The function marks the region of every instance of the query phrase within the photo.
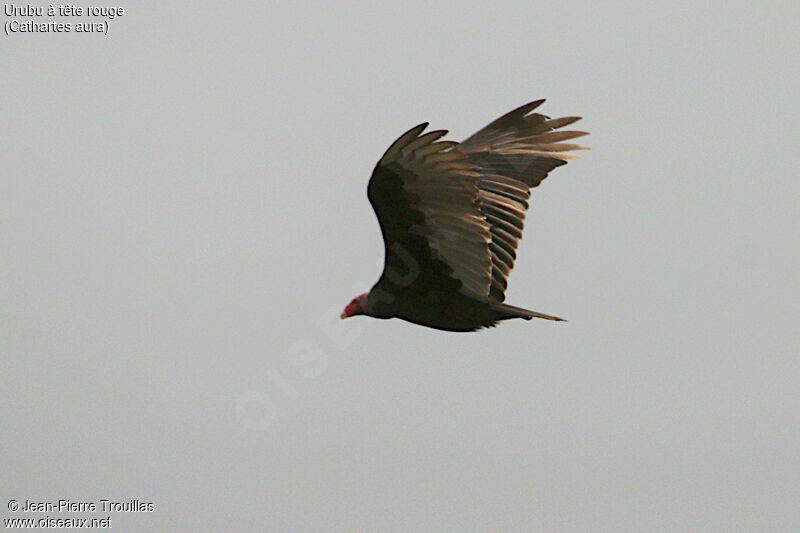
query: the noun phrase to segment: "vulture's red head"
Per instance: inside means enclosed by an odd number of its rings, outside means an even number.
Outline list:
[[[357,315],[364,314],[367,305],[368,293],[363,293],[352,300],[344,309],[340,316],[342,320],[343,319],[353,316]]]

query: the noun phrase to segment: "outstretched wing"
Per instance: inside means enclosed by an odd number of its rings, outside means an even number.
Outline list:
[[[380,223],[385,245],[385,265],[381,281],[431,292],[460,292],[477,299],[503,302],[508,276],[513,268],[530,195],[529,189],[536,186],[555,168],[578,156],[570,152],[584,147],[560,142],[585,135],[579,131],[554,131],[576,121],[579,117],[550,118],[532,111],[545,100],[539,100],[520,107],[497,119],[461,143],[438,141],[447,131],[439,130],[423,134],[427,122],[414,127],[395,141],[377,165],[369,182],[368,195]]]
[[[478,204],[477,172],[475,165],[467,161],[467,154],[454,149],[459,143],[437,140],[447,132],[440,130],[422,134],[428,124],[424,123],[412,128],[393,143],[376,166],[368,185],[368,196],[379,221],[385,243],[385,263],[382,281],[430,292],[460,292],[471,297],[486,300],[491,282],[492,262],[489,246],[492,239],[490,227]]]
[[[461,143],[456,149],[466,155],[466,161],[473,164],[480,175],[477,181],[478,191],[477,203],[490,226],[491,278],[490,295],[492,299],[503,302],[508,277],[514,265],[518,243],[522,236],[525,214],[528,207],[529,188],[538,186],[551,170],[566,163],[570,159],[578,157],[569,150],[585,149],[578,145],[560,142],[588,134],[581,131],[554,131],[579,120],[580,116],[551,119],[544,115],[531,112],[545,101],[538,100],[522,106],[497,119]]]

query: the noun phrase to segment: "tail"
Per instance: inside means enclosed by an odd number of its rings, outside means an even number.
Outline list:
[[[503,303],[497,303],[492,306],[495,310],[504,314],[503,318],[522,318],[526,320],[529,320],[533,318],[538,318],[556,321],[566,321],[566,319],[541,313],[510,305]]]

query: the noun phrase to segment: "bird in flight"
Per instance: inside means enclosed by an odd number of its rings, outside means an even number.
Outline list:
[[[509,305],[504,303],[508,277],[513,267],[530,195],[529,189],[538,186],[551,170],[578,156],[570,152],[585,147],[561,142],[582,136],[588,133],[559,129],[577,121],[580,117],[550,118],[532,111],[545,101],[539,100],[524,105],[500,117],[460,143],[440,140],[448,131],[440,130],[423,133],[429,123],[423,123],[408,130],[391,145],[375,167],[368,185],[368,197],[378,218],[385,246],[384,271],[370,291],[354,298],[341,313],[341,319],[361,314],[377,318],[398,318],[420,325],[448,331],[471,331],[496,325],[498,321],[514,318],[539,318],[560,321],[564,319]]]

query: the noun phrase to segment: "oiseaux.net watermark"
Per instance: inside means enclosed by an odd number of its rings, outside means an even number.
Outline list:
[[[329,366],[331,349],[340,354],[344,354],[348,348],[354,344],[363,333],[360,324],[349,321],[345,326],[339,318],[338,307],[332,306],[319,316],[315,324],[314,335],[304,339],[299,339],[292,343],[285,352],[284,361],[286,369],[275,367],[269,368],[266,373],[269,389],[250,390],[242,392],[235,401],[235,413],[237,421],[245,428],[255,431],[265,431],[272,426],[278,413],[278,407],[274,399],[275,395],[293,400],[300,396],[300,384],[304,381],[320,377],[325,374]],[[399,243],[395,243],[392,250],[399,259],[396,264],[385,266],[384,273],[394,283],[400,286],[412,284],[420,275],[420,268],[413,256]],[[391,294],[374,290],[372,297],[380,301],[391,302],[395,297]],[[358,293],[370,285],[363,283],[353,287]]]
[[[123,500],[100,499],[93,501],[79,501],[68,499],[49,500],[9,499],[6,506],[12,516],[3,518],[4,526],[8,529],[70,529],[87,528],[110,529],[114,527],[113,522],[118,515],[127,514],[145,514],[155,512],[155,506],[153,502],[135,499]]]

